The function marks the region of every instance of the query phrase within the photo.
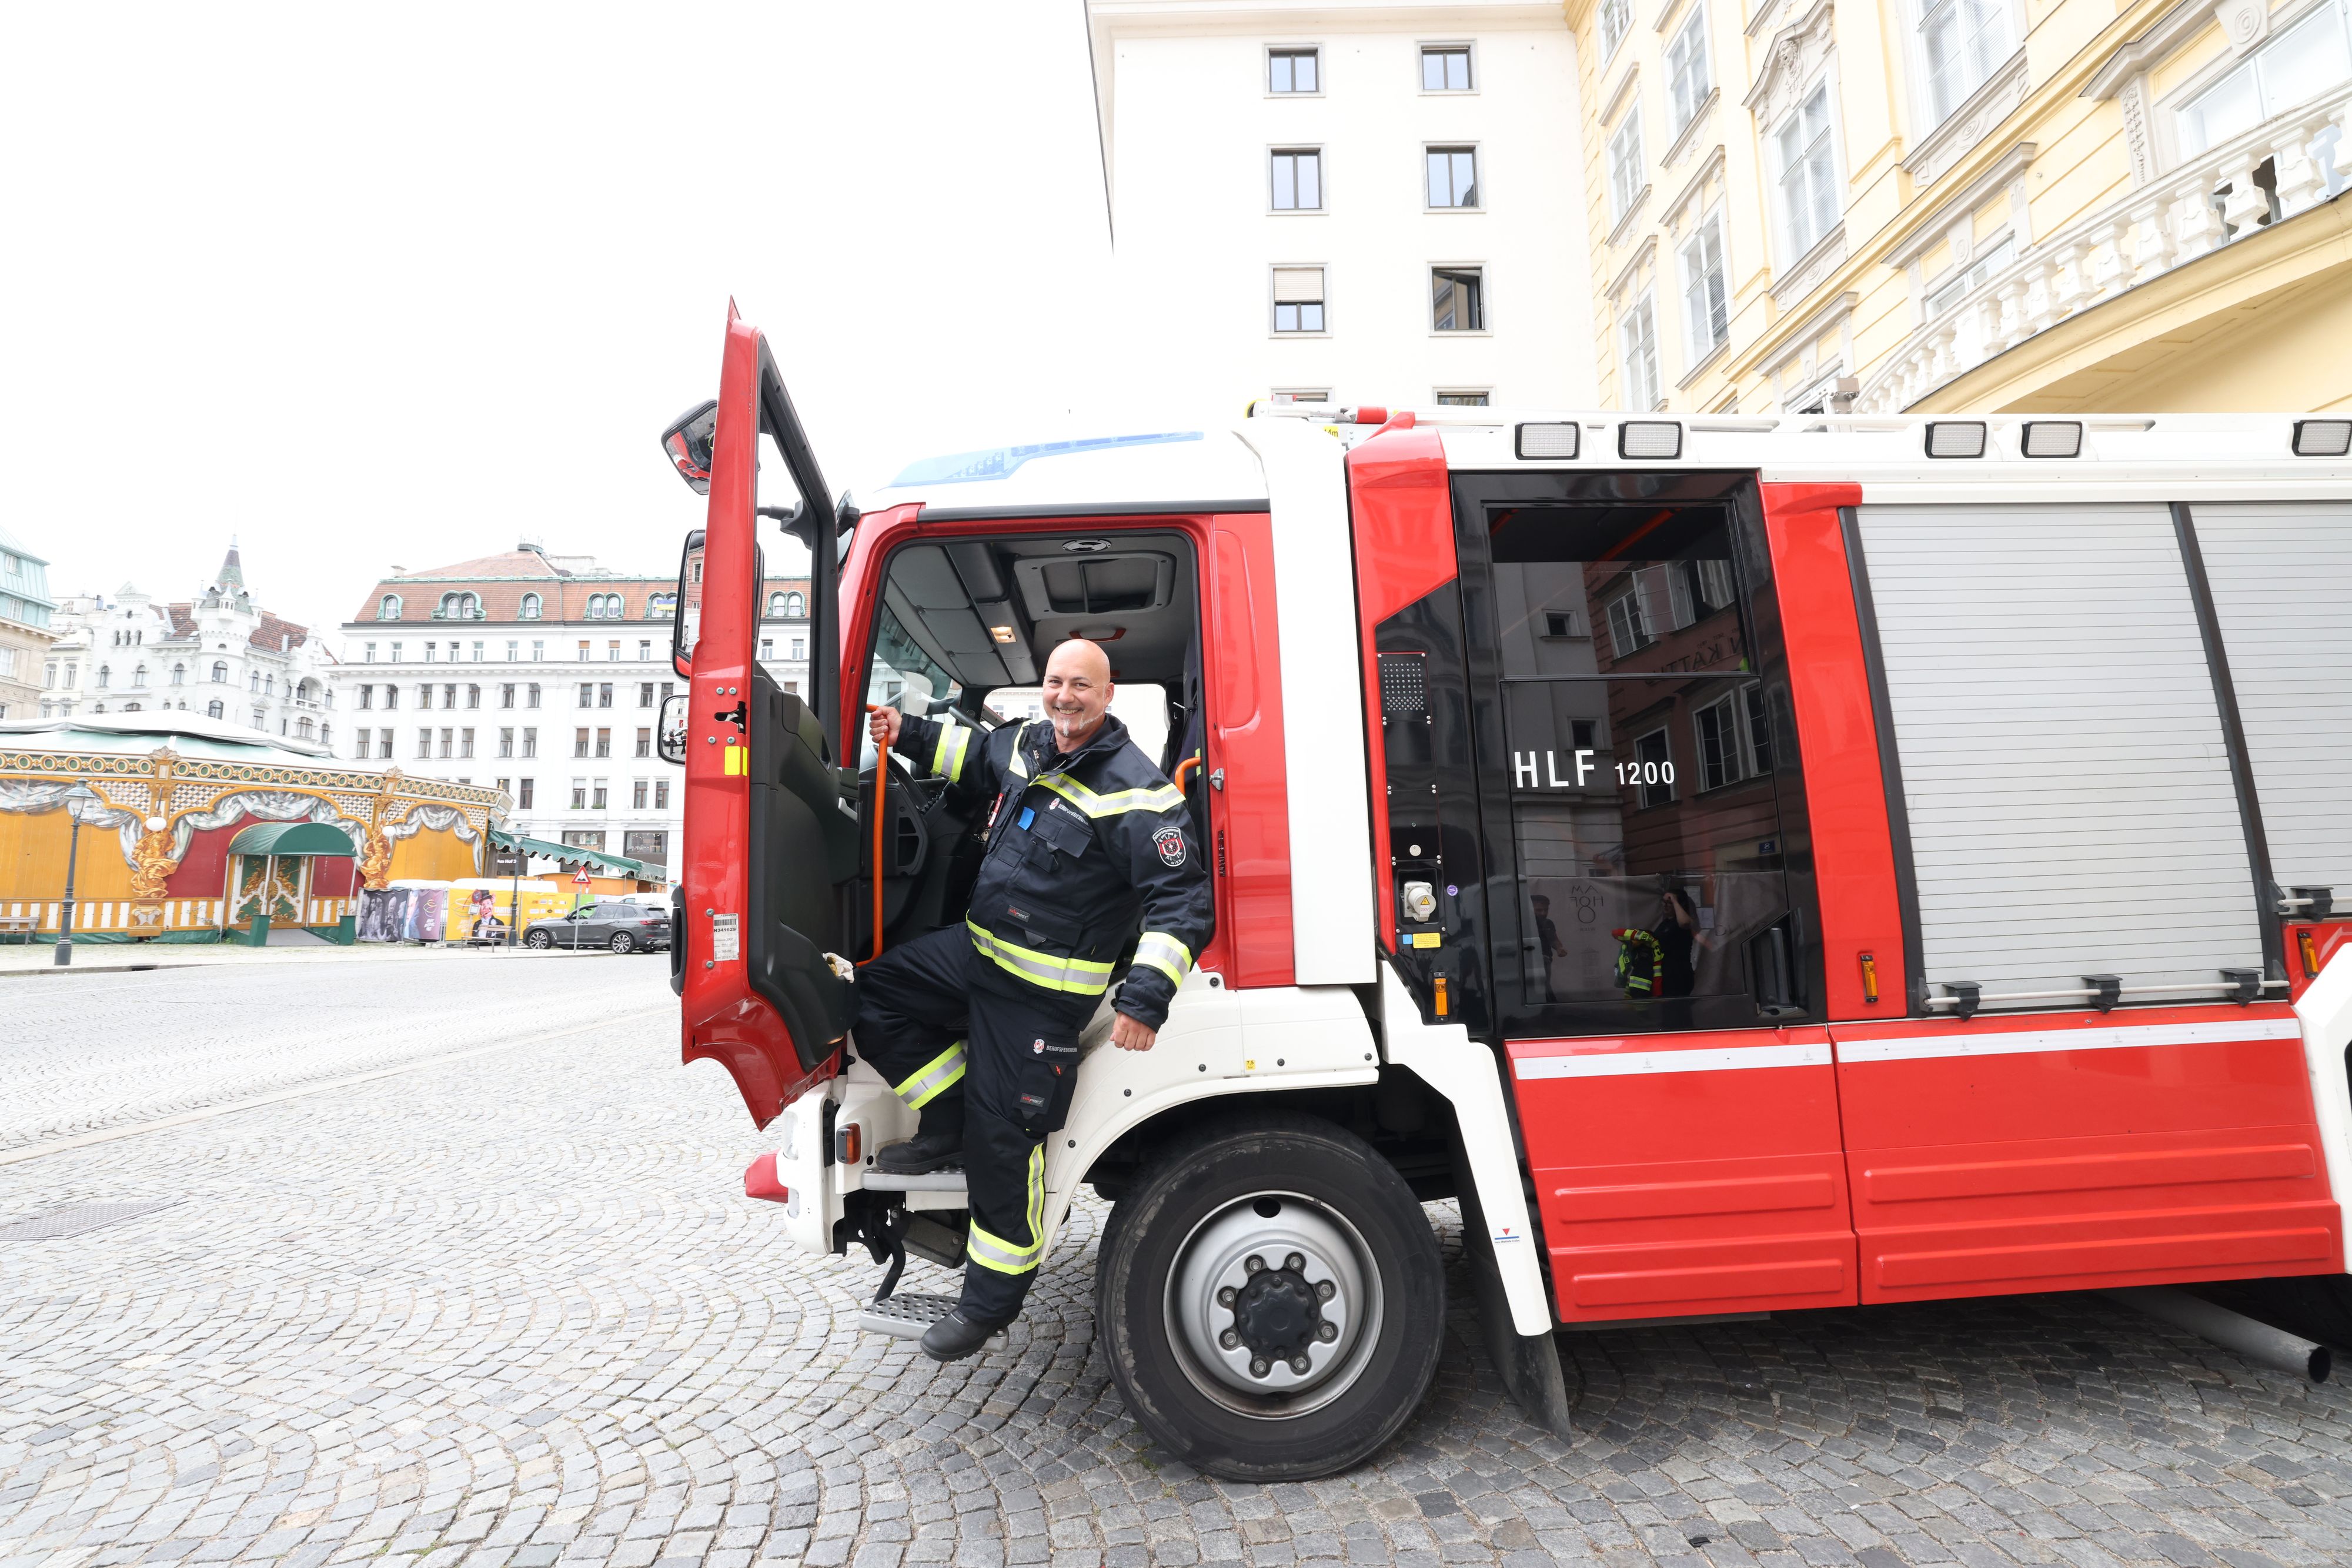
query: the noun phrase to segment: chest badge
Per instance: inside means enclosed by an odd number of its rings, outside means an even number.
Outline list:
[[[1039,1037],[1033,1041],[1033,1054],[1043,1056],[1045,1047],[1045,1042]]]
[[[1171,868],[1180,867],[1186,863],[1187,851],[1181,830],[1174,825],[1159,829],[1153,835],[1153,843],[1163,863]]]

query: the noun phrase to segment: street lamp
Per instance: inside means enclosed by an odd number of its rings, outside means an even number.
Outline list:
[[[78,781],[65,791],[62,798],[70,821],[68,863],[60,913],[59,937],[55,949],[54,967],[68,967],[72,957],[72,928],[76,904],[74,888],[78,859],[79,831],[85,812],[92,807],[103,804],[101,798],[86,782]]]

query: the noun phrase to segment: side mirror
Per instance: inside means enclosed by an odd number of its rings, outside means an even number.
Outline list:
[[[709,494],[717,410],[716,400],[707,401],[682,415],[662,432],[661,447],[687,483],[698,494]]]
[[[661,759],[674,765],[683,765],[688,736],[690,694],[674,694],[664,700],[660,712],[656,737],[656,749]]]

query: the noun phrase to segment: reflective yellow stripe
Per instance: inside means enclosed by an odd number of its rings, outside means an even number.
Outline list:
[[[994,1271],[1013,1276],[1032,1271],[1041,1264],[1045,1244],[1041,1230],[1044,1201],[1043,1145],[1033,1147],[1027,1168],[1027,1199],[1024,1218],[1031,1241],[1024,1246],[995,1237],[975,1221],[969,1226],[968,1256],[971,1261]]]
[[[1029,768],[1021,748],[1019,737],[1016,737],[1009,765],[1009,770],[1014,778],[1026,778]]]
[[[1173,983],[1181,986],[1192,960],[1190,950],[1171,936],[1159,932],[1145,932],[1139,939],[1134,961],[1138,966],[1148,966],[1168,975]]]
[[[959,1040],[945,1051],[894,1087],[894,1092],[912,1108],[920,1109],[941,1092],[961,1080],[965,1073],[967,1061],[966,1042]]]
[[[930,765],[932,773],[952,783],[959,780],[965,763],[971,732],[964,727],[941,722],[939,727],[940,733]]]
[[[977,950],[1011,973],[1041,988],[1082,995],[1099,995],[1108,988],[1113,965],[1055,956],[1004,941],[968,918],[967,926]]]
[[[1117,791],[1107,794],[1097,793],[1062,773],[1039,776],[1034,785],[1050,789],[1068,800],[1091,818],[1100,818],[1139,810],[1168,810],[1184,805],[1184,796],[1171,785]]]

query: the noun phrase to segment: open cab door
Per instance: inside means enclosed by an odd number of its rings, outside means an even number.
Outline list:
[[[842,950],[842,890],[856,876],[858,835],[854,775],[846,797],[835,762],[843,736],[837,674],[838,518],[764,339],[730,308],[719,400],[664,434],[664,450],[709,502],[698,563],[691,544],[677,603],[682,632],[676,659],[686,684],[682,713],[664,716],[665,747],[681,750],[685,779],[680,887],[674,936],[685,1061],[713,1059],[726,1067],[761,1128],[807,1089],[836,1072],[847,1023],[847,993],[823,955]],[[762,586],[759,487],[761,435],[771,438],[796,504],[763,508],[811,550],[810,700],[779,687],[755,658]]]

